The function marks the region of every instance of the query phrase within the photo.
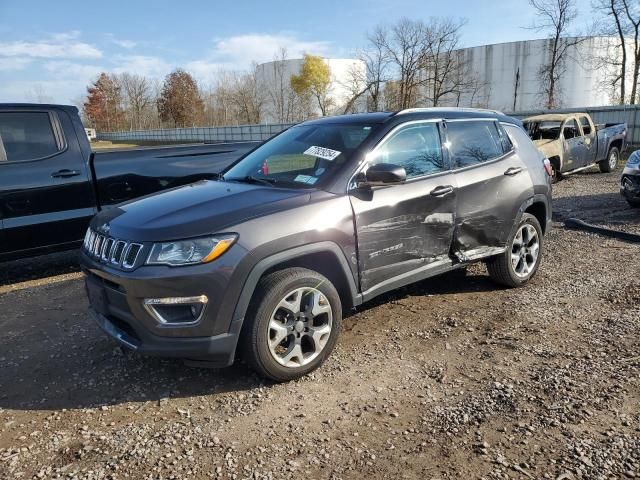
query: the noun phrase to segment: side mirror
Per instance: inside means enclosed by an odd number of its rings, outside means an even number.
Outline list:
[[[369,166],[367,170],[356,178],[358,188],[385,185],[401,184],[405,182],[407,177],[405,168],[394,164],[384,163],[380,163]]]

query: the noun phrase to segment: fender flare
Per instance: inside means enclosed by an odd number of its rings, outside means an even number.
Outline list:
[[[511,230],[508,239],[513,235],[518,226],[523,215],[528,208],[535,203],[542,203],[545,205],[546,221],[546,225],[540,225],[544,229],[545,235],[551,225],[551,205],[546,195],[544,194],[535,194],[531,197],[530,197],[523,202],[519,208]]]
[[[274,266],[309,254],[320,253],[330,253],[336,258],[348,283],[351,297],[354,306],[362,303],[362,296],[359,292],[347,259],[344,253],[336,243],[329,241],[322,241],[288,249],[281,252],[270,255],[257,262],[248,275],[236,304],[233,315],[230,330],[234,332],[239,332],[251,299],[260,279],[266,271]]]

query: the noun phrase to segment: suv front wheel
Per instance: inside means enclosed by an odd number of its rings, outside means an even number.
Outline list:
[[[527,283],[536,273],[542,257],[543,240],[542,229],[536,217],[528,213],[524,213],[517,227],[509,240],[505,252],[491,258],[487,261],[487,268],[490,276],[497,283],[510,287],[520,287]]]
[[[340,331],[342,316],[342,308],[339,295],[332,283],[325,277],[317,272],[302,268],[288,268],[268,275],[261,280],[256,288],[243,328],[241,339],[244,359],[259,374],[276,381],[288,381],[303,376],[320,366],[330,354],[335,345]]]

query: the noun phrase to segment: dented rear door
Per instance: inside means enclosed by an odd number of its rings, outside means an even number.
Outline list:
[[[460,260],[465,261],[487,256],[502,251],[510,234],[520,207],[525,200],[533,194],[531,179],[526,167],[505,133],[495,120],[463,120],[446,122],[447,144],[454,168],[454,173],[458,191],[455,228],[453,242],[453,252]]]

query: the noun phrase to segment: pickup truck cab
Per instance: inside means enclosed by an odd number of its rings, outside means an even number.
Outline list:
[[[93,318],[117,342],[140,353],[179,357],[221,366],[233,363],[237,347],[244,359],[262,375],[278,381],[294,379],[318,367],[328,357],[338,337],[343,312],[390,290],[483,260],[492,278],[501,285],[516,287],[524,285],[535,275],[543,255],[543,238],[551,220],[551,190],[548,163],[528,138],[519,121],[494,111],[434,108],[329,117],[305,122],[280,133],[227,168],[217,181],[202,181],[129,202],[97,214],[87,231],[80,256]]]
[[[534,143],[545,155],[549,159],[553,169],[554,180],[562,175],[579,171],[598,164],[601,172],[610,172],[615,170],[620,157],[620,153],[624,151],[627,127],[624,123],[618,124],[595,125],[589,115],[585,113],[572,113],[568,114],[546,114],[526,118],[523,122],[526,129]]]
[[[254,147],[255,143],[174,146],[123,150],[100,153],[93,153],[76,107],[57,105],[31,104],[0,104],[0,261],[47,253],[53,251],[77,248],[81,243],[89,221],[100,210],[134,198],[204,178],[210,178],[246,151]]]

